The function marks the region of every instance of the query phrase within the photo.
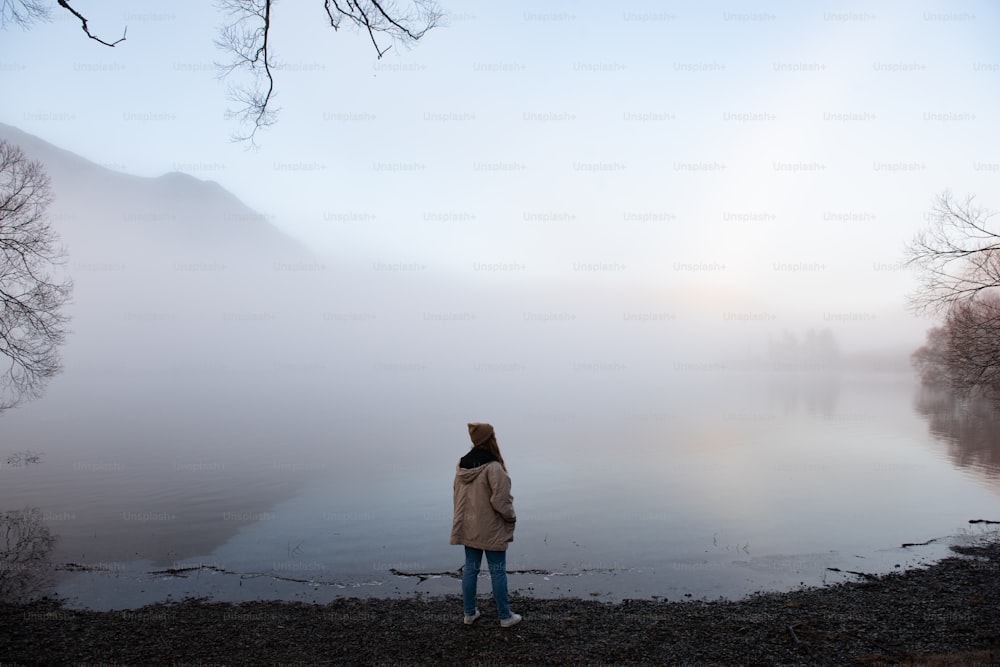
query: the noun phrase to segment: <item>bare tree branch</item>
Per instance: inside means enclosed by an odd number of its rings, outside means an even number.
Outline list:
[[[51,16],[49,6],[41,0],[0,0],[0,27],[4,27],[8,24],[14,24],[26,29],[36,22],[49,20]],[[70,5],[68,0],[57,0],[57,4],[68,11],[80,21],[83,30],[89,38],[109,47],[113,47],[126,40],[127,26],[124,30],[122,37],[112,42],[105,41],[90,32],[88,21],[85,17]]]
[[[239,73],[246,79],[229,90],[229,98],[238,105],[228,115],[237,120],[245,130],[233,135],[234,139],[255,147],[256,131],[274,124],[278,111],[271,106],[275,90],[273,49],[271,45],[273,0],[221,0],[218,7],[229,17],[215,44],[230,55],[230,62],[218,66],[222,79]],[[377,57],[381,58],[395,44],[412,45],[429,30],[440,25],[442,14],[432,0],[408,0],[409,10],[401,10],[395,3],[384,0],[324,0],[324,10],[331,27],[338,30],[345,19],[359,29],[366,31],[375,49]]]
[[[443,14],[435,3],[428,0],[413,0],[411,10],[406,12],[400,10],[394,2],[374,0],[324,0],[324,8],[333,28],[338,30],[342,19],[346,18],[359,28],[367,30],[375,42],[374,33],[381,33],[392,39],[414,42],[418,40],[429,30],[440,25]],[[377,52],[383,55],[388,48],[380,48],[376,42],[375,47]]]
[[[237,105],[226,113],[228,117],[236,120],[241,129],[233,133],[233,139],[254,147],[257,131],[275,123],[278,110],[272,106],[276,90],[272,41],[272,10],[275,0],[218,0],[218,8],[228,17],[220,32],[215,44],[230,56],[229,62],[217,65],[220,78],[236,77],[236,81],[228,91],[228,98]],[[401,0],[404,8],[395,0],[324,0],[324,12],[331,27],[338,31],[344,20],[367,33],[380,60],[393,45],[410,46],[432,29],[441,25],[443,15],[435,0]],[[0,27],[9,23],[27,27],[34,22],[49,18],[49,8],[43,0],[0,0]],[[70,0],[56,0],[58,5],[78,19],[85,34],[102,45],[113,47],[126,40],[127,26],[118,40],[107,41],[91,33],[87,18],[70,4]]]
[[[947,311],[952,304],[977,298],[981,293],[1000,287],[1000,233],[990,228],[989,223],[994,213],[975,205],[972,195],[959,202],[948,190],[936,198],[929,226],[917,234],[906,249],[906,263],[921,270],[921,285],[910,298],[910,307],[918,312],[942,313]]]
[[[41,0],[1,0],[0,5],[0,27],[6,27],[9,23],[26,29],[36,22],[49,20],[50,16],[49,7]]]
[[[121,37],[113,42],[107,42],[96,36],[91,33],[88,26],[88,21],[85,17],[70,6],[68,0],[57,0],[59,5],[71,13],[81,21],[81,27],[88,37],[108,47],[114,47],[118,44],[126,40],[127,26],[125,28]]]
[[[274,92],[273,62],[270,48],[271,0],[222,0],[218,7],[228,15],[229,21],[221,30],[215,45],[231,54],[231,63],[217,66],[223,79],[236,72],[245,72],[252,81],[230,88],[229,98],[240,106],[229,112],[229,116],[236,119],[241,125],[250,127],[249,133],[232,135],[235,141],[244,141],[254,145],[257,130],[271,125],[275,122],[276,111],[270,107]]]

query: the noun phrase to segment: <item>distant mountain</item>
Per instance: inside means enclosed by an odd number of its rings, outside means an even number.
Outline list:
[[[311,256],[301,244],[271,224],[265,216],[253,210],[217,183],[174,171],[152,179],[111,170],[11,126],[0,123],[0,138],[20,146],[27,156],[42,163],[51,179],[54,201],[50,209],[50,217],[75,263],[112,263],[125,256],[131,262],[153,259],[169,263],[214,262],[243,265],[307,261]]]
[[[64,387],[104,387],[115,374],[166,372],[171,377],[184,375],[183,369],[211,368],[228,363],[234,368],[248,368],[264,362],[276,363],[277,354],[268,347],[279,329],[288,330],[305,309],[315,308],[317,294],[332,297],[336,290],[316,287],[329,273],[324,262],[217,183],[174,172],[150,179],[111,170],[8,125],[0,124],[0,138],[20,146],[27,156],[42,163],[51,180],[53,200],[48,216],[66,251],[66,263],[58,270],[74,281],[72,301],[67,308],[71,332],[63,349],[64,371],[53,384]]]

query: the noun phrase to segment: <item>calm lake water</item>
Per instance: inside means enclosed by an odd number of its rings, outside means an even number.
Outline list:
[[[0,469],[0,508],[35,506],[58,539],[52,561],[92,571],[61,571],[55,590],[80,605],[106,608],[137,605],[171,596],[203,595],[235,600],[259,597],[324,601],[336,596],[458,592],[458,581],[444,574],[423,578],[394,575],[391,570],[427,574],[458,570],[462,548],[448,545],[454,465],[468,447],[466,421],[492,421],[511,474],[519,526],[507,557],[512,589],[525,594],[621,598],[739,597],[750,592],[845,580],[853,576],[826,569],[884,572],[941,557],[950,541],[984,532],[969,519],[1000,519],[1000,422],[991,411],[970,409],[920,387],[909,373],[699,371],[674,364],[637,370],[587,369],[570,394],[553,399],[547,383],[530,371],[494,369],[490,382],[495,411],[484,415],[481,395],[465,404],[452,376],[428,384],[428,376],[402,368],[382,369],[393,377],[374,389],[351,395],[328,366],[244,372],[238,377],[221,362],[219,367],[186,368],[182,392],[174,377],[157,383],[155,374],[103,374],[98,393],[84,371],[54,385],[48,397],[3,415],[4,452],[30,450],[44,453],[39,465]],[[163,570],[194,567],[177,577]]]

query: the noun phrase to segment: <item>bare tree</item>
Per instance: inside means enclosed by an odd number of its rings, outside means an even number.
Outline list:
[[[219,9],[226,15],[226,22],[220,29],[216,45],[230,55],[229,62],[217,65],[222,78],[238,74],[242,77],[229,91],[229,98],[238,105],[228,114],[238,121],[243,129],[233,135],[235,140],[254,146],[257,131],[273,124],[277,113],[272,104],[275,92],[275,63],[272,33],[274,0],[219,0]],[[337,32],[345,23],[367,34],[380,60],[393,45],[410,46],[441,23],[443,14],[434,0],[403,0],[402,5],[394,0],[323,0],[323,19]],[[11,24],[27,27],[36,21],[49,19],[48,7],[40,0],[0,0],[0,27]],[[88,37],[108,47],[113,47],[126,40],[127,25],[121,37],[113,41],[107,41],[91,34],[86,17],[71,6],[68,0],[57,0],[57,4],[77,18]]]
[[[921,284],[910,298],[910,306],[918,312],[945,313],[954,304],[975,299],[984,293],[1000,287],[1000,232],[990,229],[990,223],[993,213],[976,205],[972,194],[961,200],[956,200],[948,190],[936,198],[929,225],[915,236],[906,250],[908,264],[920,269]]]
[[[911,360],[925,386],[935,388],[946,388],[959,397],[984,398],[1000,403],[1000,296],[990,294],[974,300],[957,303],[950,308],[942,326],[930,329],[927,334],[927,343],[912,354]]]
[[[1000,295],[990,292],[976,299],[956,303],[949,309],[944,325],[946,343],[944,360],[947,367],[950,386],[963,394],[980,395],[996,400],[1000,398]]]
[[[0,139],[0,358],[6,358],[6,368],[0,369],[0,411],[12,407],[24,399],[38,397],[51,377],[62,369],[58,348],[64,342],[68,317],[62,310],[70,298],[72,283],[67,279],[59,280],[52,275],[65,258],[56,236],[47,219],[47,209],[51,200],[49,180],[40,163],[27,159],[19,147]]]
[[[923,384],[934,387],[946,387],[951,385],[951,372],[947,362],[948,348],[947,330],[942,326],[934,327],[927,331],[925,344],[916,350],[911,356],[911,362],[922,380]]]
[[[910,305],[915,311],[944,315],[943,325],[929,331],[927,343],[913,354],[912,360],[925,383],[946,385],[964,395],[981,395],[1000,401],[1000,232],[991,228],[992,212],[976,205],[972,195],[958,201],[948,190],[937,197],[928,227],[916,235],[907,248],[907,262],[920,270],[920,285],[910,298]]]

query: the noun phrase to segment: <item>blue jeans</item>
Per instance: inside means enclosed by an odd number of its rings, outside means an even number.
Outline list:
[[[492,551],[486,550],[485,552],[491,577],[493,597],[496,603],[499,619],[505,619],[511,616],[508,599],[506,564],[506,551]],[[484,550],[465,546],[465,553],[466,557],[462,581],[464,613],[471,616],[475,613],[476,605],[477,581]]]

